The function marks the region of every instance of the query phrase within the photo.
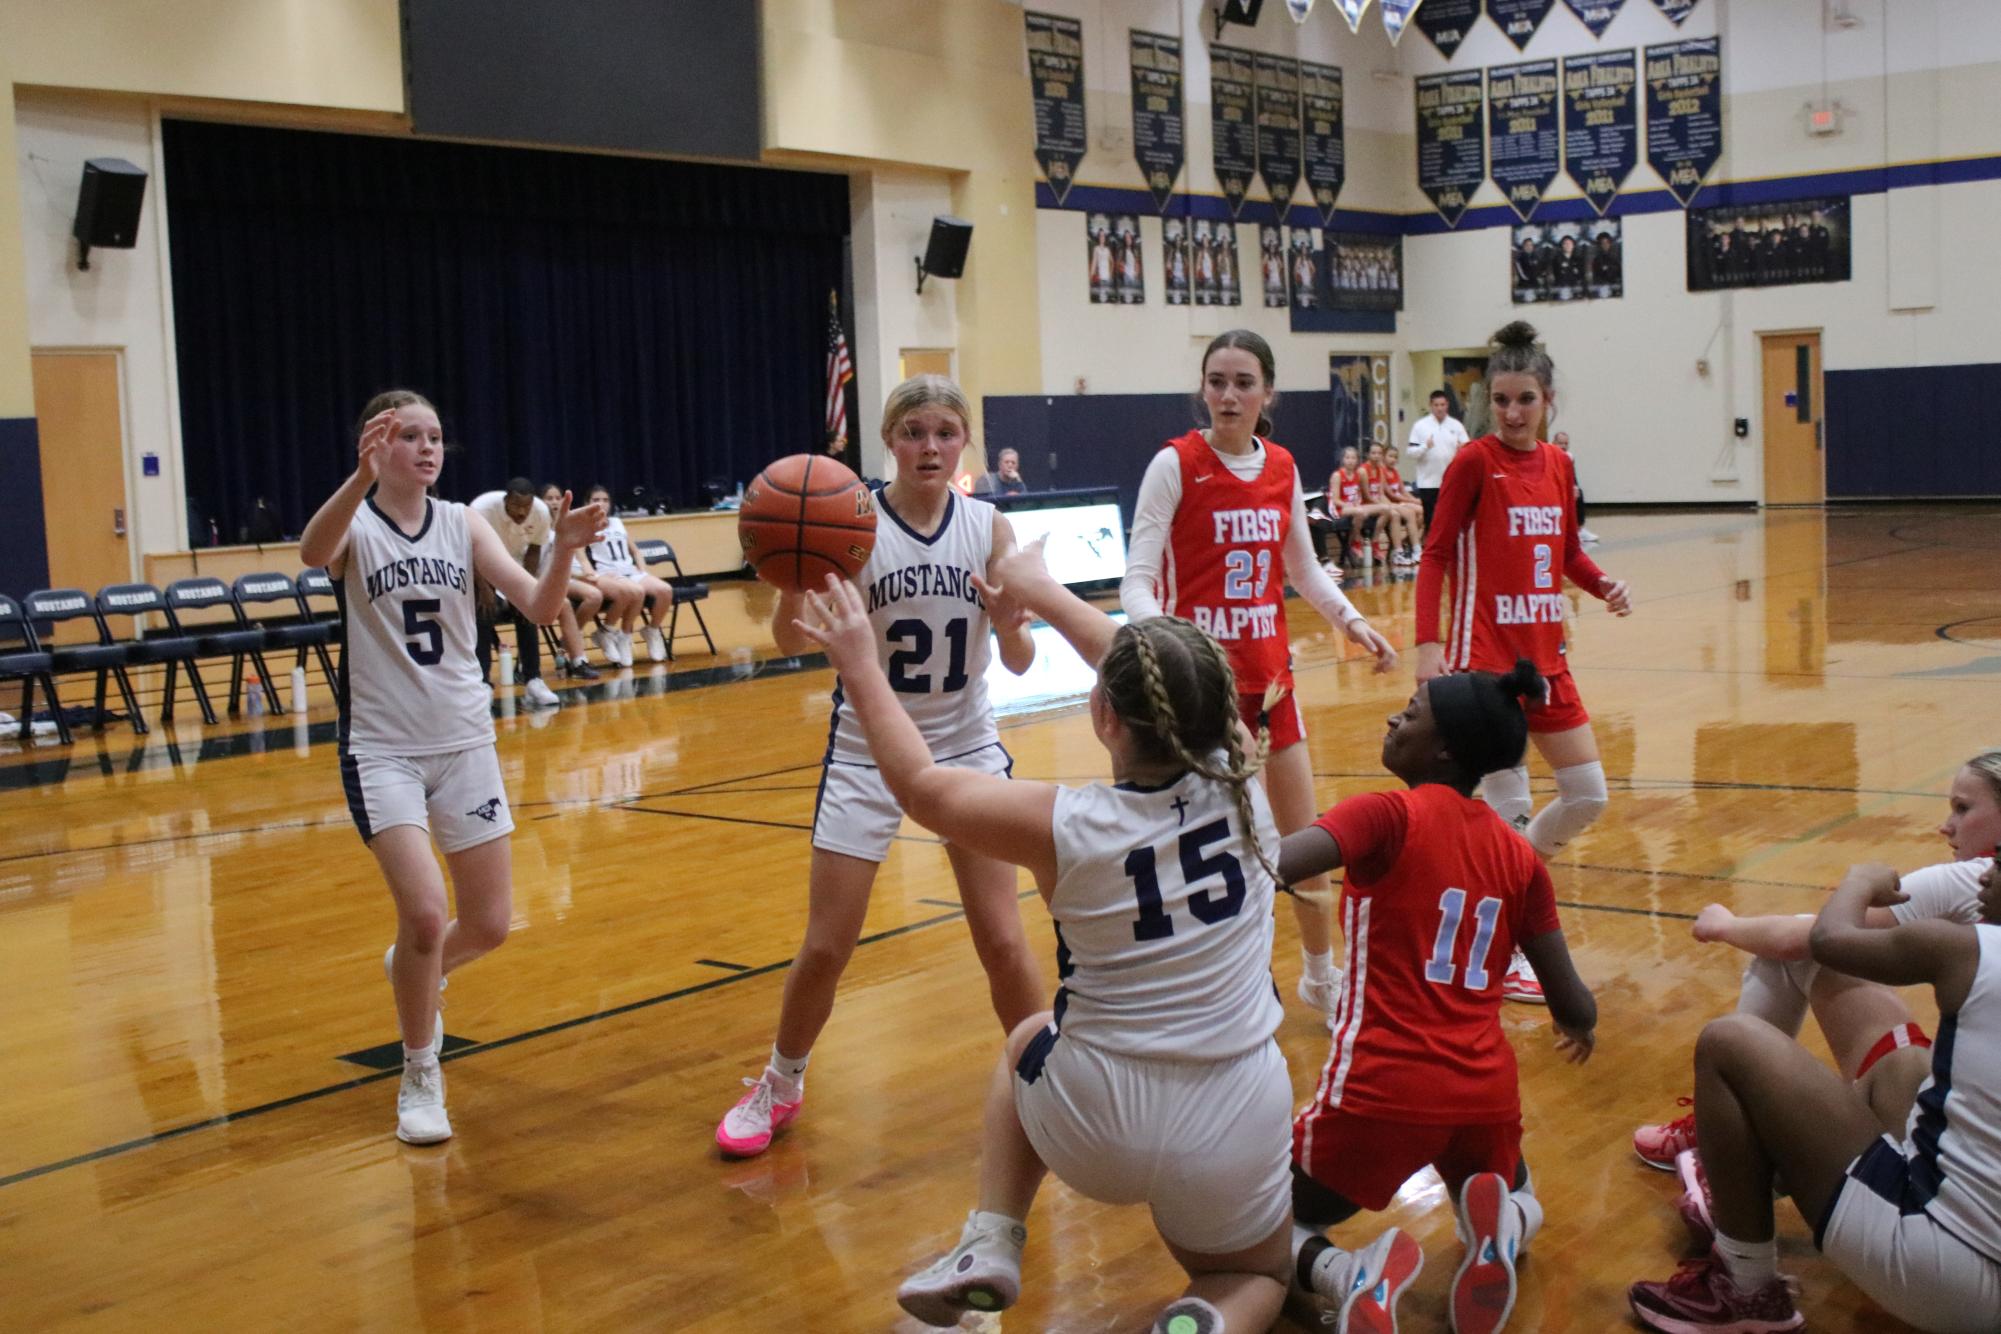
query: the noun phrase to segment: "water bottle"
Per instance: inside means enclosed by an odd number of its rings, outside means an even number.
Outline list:
[[[291,673],[290,696],[290,707],[293,712],[303,715],[307,710],[307,675],[303,666],[295,666]]]
[[[247,684],[245,713],[251,717],[260,717],[265,713],[262,682],[254,678]]]
[[[504,690],[515,684],[515,657],[511,649],[501,648],[498,657],[498,668],[497,687]]]

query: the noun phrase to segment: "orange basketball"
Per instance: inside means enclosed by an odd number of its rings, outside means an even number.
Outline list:
[[[870,489],[846,466],[825,455],[800,454],[783,458],[766,467],[746,490],[739,513],[739,535],[744,557],[760,578],[780,589],[793,592],[821,589],[829,573],[852,579],[866,563],[875,543],[877,518]]]

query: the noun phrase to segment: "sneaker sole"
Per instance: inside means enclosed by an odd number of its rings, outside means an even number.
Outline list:
[[[1488,1173],[1471,1178],[1462,1190],[1461,1212],[1470,1233],[1465,1257],[1454,1276],[1450,1300],[1451,1327],[1456,1334],[1491,1334],[1504,1326],[1516,1299],[1516,1276],[1511,1261],[1497,1254],[1493,1261],[1482,1260],[1482,1254],[1498,1235],[1501,1209],[1508,1205],[1508,1194],[1496,1175]]]
[[[1335,1329],[1337,1334],[1397,1334],[1396,1305],[1402,1294],[1417,1278],[1425,1265],[1421,1246],[1400,1231],[1374,1289],[1358,1294],[1343,1308]]]
[[[728,1136],[720,1122],[715,1133],[715,1141],[725,1155],[740,1159],[758,1156],[767,1150],[778,1132],[786,1127],[798,1114],[799,1104],[794,1104],[790,1109],[782,1112],[775,1106],[771,1130],[761,1141],[750,1139],[733,1139]]]
[[[452,1137],[452,1133],[449,1129],[441,1135],[422,1137],[406,1134],[399,1124],[396,1134],[397,1139],[403,1143],[415,1146],[427,1146],[446,1142]]]
[[[1643,1306],[1639,1300],[1629,1295],[1629,1305],[1636,1319],[1647,1328],[1660,1331],[1665,1334],[1780,1334],[1802,1328],[1805,1322],[1803,1316],[1796,1312],[1789,1321],[1774,1321],[1751,1318],[1739,1319],[1728,1324],[1700,1323]]]
[[[958,1325],[963,1315],[969,1312],[998,1313],[1013,1305],[1019,1295],[1018,1288],[984,1278],[931,1291],[898,1293],[898,1305],[907,1313],[931,1327],[950,1328]]]

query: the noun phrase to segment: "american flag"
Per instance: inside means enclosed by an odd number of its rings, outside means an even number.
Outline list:
[[[830,293],[829,349],[827,363],[827,385],[825,414],[826,438],[829,443],[846,441],[847,410],[845,388],[854,377],[854,369],[838,314],[838,296]]]

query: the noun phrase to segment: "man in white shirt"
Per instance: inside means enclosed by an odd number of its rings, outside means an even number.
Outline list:
[[[553,531],[553,519],[545,503],[535,496],[533,484],[525,478],[512,478],[504,491],[489,491],[475,498],[469,506],[493,527],[511,557],[532,574],[538,573],[541,551],[549,544]],[[556,707],[561,701],[541,679],[539,630],[517,608],[506,609],[515,627],[518,654],[526,701],[534,707]],[[479,655],[483,674],[487,672],[491,653],[498,641],[493,619],[484,607],[480,615]],[[512,682],[499,682],[503,688]]]
[[[1415,491],[1423,506],[1425,527],[1429,530],[1438,494],[1447,469],[1459,447],[1470,441],[1464,425],[1449,415],[1449,396],[1442,388],[1430,394],[1428,413],[1413,426],[1406,453],[1416,462]]]

